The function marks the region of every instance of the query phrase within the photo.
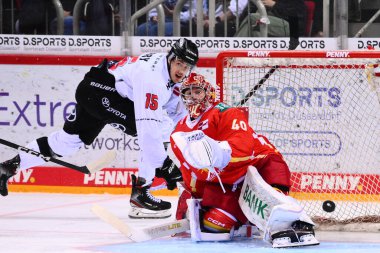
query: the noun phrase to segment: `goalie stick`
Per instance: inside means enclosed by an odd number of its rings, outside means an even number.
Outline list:
[[[0,138],[0,144],[6,145],[7,146],[29,154],[32,155],[39,157],[45,161],[46,162],[52,162],[63,166],[83,173],[85,174],[89,174],[94,173],[101,169],[115,159],[116,155],[116,151],[109,151],[103,155],[98,159],[84,166],[78,166],[61,160],[53,157],[45,156],[42,154],[38,152],[28,148],[19,145]]]
[[[170,221],[156,225],[151,226],[142,228],[141,229],[133,228],[105,208],[98,205],[93,205],[91,209],[94,214],[126,236],[126,237],[135,242],[142,242],[176,234],[184,232],[190,230],[190,223],[188,219],[184,219],[180,220]],[[229,233],[201,233],[203,240],[201,241],[225,241],[230,240],[233,238],[238,238],[249,239],[259,237],[260,233],[256,226],[248,225],[243,225],[236,230],[234,229]]]
[[[296,48],[299,44],[299,34],[298,21],[298,17],[293,17],[292,16],[290,24],[289,22],[290,28],[290,37],[289,46],[288,50],[295,50]],[[245,104],[248,100],[249,98],[253,96],[256,92],[267,80],[279,67],[280,66],[276,65],[271,67],[271,68],[259,82],[253,87],[237,105],[237,106],[241,106]]]
[[[94,205],[91,209],[94,214],[126,236],[126,237],[135,242],[141,242],[172,235],[178,233],[184,232],[190,229],[189,221],[186,219],[171,221],[152,226],[139,229],[130,227],[130,226],[105,208],[98,205]]]
[[[248,92],[245,96],[237,105],[237,106],[241,106],[245,104],[256,92],[269,78],[279,67],[278,65],[274,65],[276,66],[272,66],[270,70],[266,73],[264,77],[260,79],[258,83]]]

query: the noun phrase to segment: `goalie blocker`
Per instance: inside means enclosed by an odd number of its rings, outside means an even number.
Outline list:
[[[275,190],[262,179],[255,167],[250,166],[247,173],[239,199],[239,203],[243,212],[249,221],[256,225],[260,230],[264,232],[264,240],[271,243],[274,248],[313,245],[318,245],[319,243],[315,236],[313,227],[314,223],[304,211],[302,207],[298,204],[296,200]]]

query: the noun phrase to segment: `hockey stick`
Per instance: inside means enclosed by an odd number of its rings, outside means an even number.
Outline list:
[[[7,146],[29,154],[32,155],[39,157],[45,161],[46,162],[52,162],[63,166],[83,173],[85,174],[89,174],[94,173],[99,170],[101,169],[115,159],[116,155],[116,151],[110,151],[101,156],[100,158],[84,166],[78,166],[58,159],[53,157],[45,156],[42,154],[38,152],[28,148],[19,145],[0,138],[0,144],[6,145]]]
[[[268,79],[279,67],[278,65],[274,65],[276,66],[272,66],[270,70],[266,73],[264,77],[260,79],[258,83],[248,92],[245,96],[237,105],[237,106],[241,106],[245,104],[256,92]]]
[[[130,227],[130,226],[105,208],[98,205],[94,205],[91,209],[94,214],[126,236],[126,237],[135,242],[141,242],[151,240],[158,238],[172,235],[178,233],[184,232],[190,229],[189,220],[185,219],[175,221],[171,221],[156,225],[139,229]]]
[[[296,48],[299,44],[299,34],[298,21],[298,17],[291,17],[290,20],[289,24],[290,28],[290,34],[289,38],[290,38],[289,46],[288,50],[295,50]],[[256,92],[266,81],[279,67],[280,66],[276,65],[272,67],[271,68],[259,82],[251,89],[249,93],[247,93],[245,97],[237,104],[237,106],[241,106],[245,104],[252,95],[254,95]]]
[[[91,209],[94,214],[126,236],[126,237],[135,242],[141,242],[172,235],[190,230],[190,223],[188,219],[184,219],[180,220],[172,221],[139,229],[133,228],[106,209],[98,205],[94,205]],[[236,230],[234,229],[229,232],[231,233],[200,233],[202,237],[202,241],[224,241],[231,240],[231,238],[243,238],[247,239],[256,237],[260,236],[260,232],[256,226],[248,225],[243,225]]]

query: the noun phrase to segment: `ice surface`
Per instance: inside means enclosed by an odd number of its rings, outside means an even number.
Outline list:
[[[196,243],[185,237],[167,237],[141,243],[133,243],[112,227],[96,217],[90,210],[92,204],[98,204],[108,209],[128,224],[141,227],[160,223],[164,220],[132,220],[128,218],[129,202],[129,195],[102,195],[23,193],[22,193],[10,192],[9,196],[0,198],[0,253],[11,253],[45,253],[56,252],[75,253],[96,252],[111,253],[115,252],[134,253],[173,253],[177,252],[190,253],[236,252],[243,253],[248,252],[252,253],[281,252],[291,253],[296,252],[321,253],[333,252],[334,253],[347,252],[380,253],[380,233],[317,232],[317,237],[322,245],[300,248],[274,249],[260,239],[219,243],[211,242]],[[175,209],[176,203],[176,197],[165,197],[165,200],[171,200]]]

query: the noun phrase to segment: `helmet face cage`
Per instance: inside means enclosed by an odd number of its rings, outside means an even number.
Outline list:
[[[215,100],[215,91],[211,84],[205,80],[204,76],[195,73],[191,73],[184,81],[181,86],[180,90],[181,94],[181,98],[190,114],[191,118],[195,119],[199,117]],[[204,90],[204,97],[199,99],[193,97],[192,92],[188,95],[184,94],[189,90],[191,91],[196,88],[200,88]]]

